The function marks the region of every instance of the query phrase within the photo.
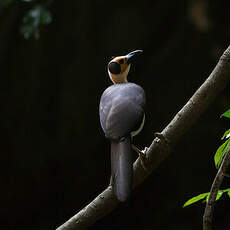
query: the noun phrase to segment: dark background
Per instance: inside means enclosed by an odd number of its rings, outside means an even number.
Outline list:
[[[0,229],[25,229],[42,230],[55,229],[86,205],[108,186],[110,174],[110,162],[109,143],[105,138],[99,123],[98,106],[101,94],[111,83],[108,76],[106,67],[111,56],[122,55],[137,49],[144,49],[143,55],[136,64],[131,67],[129,80],[141,85],[145,89],[147,97],[146,122],[142,134],[135,138],[135,143],[142,148],[149,145],[154,137],[153,133],[163,129],[209,75],[223,52],[230,43],[230,4],[228,0],[196,1],[146,0],[138,1],[70,0],[72,1],[54,1],[48,6],[53,18],[50,24],[41,28],[39,39],[31,38],[26,40],[19,32],[23,17],[33,4],[17,1],[6,7],[0,8],[0,98],[1,102],[0,125],[1,154],[0,207]],[[187,229],[201,229],[204,204],[196,204],[187,208],[182,208],[183,203],[191,197],[209,190],[216,171],[213,161],[214,154],[220,143],[219,138],[229,126],[229,121],[218,117],[230,107],[230,87],[228,86],[214,102],[187,134],[182,138],[169,158],[138,188],[133,192],[129,200],[94,225],[91,229]],[[219,230],[229,229],[230,219],[230,201],[226,198],[218,201],[215,211],[215,223]],[[224,188],[229,187],[229,179],[225,180]]]

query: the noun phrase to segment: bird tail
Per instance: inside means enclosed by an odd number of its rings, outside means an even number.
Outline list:
[[[130,194],[132,189],[133,171],[132,153],[131,140],[131,136],[127,137],[123,140],[119,142],[116,142],[112,141],[111,144],[111,167],[112,183],[114,191],[115,194],[118,200],[124,202],[122,201],[128,200],[127,199]]]

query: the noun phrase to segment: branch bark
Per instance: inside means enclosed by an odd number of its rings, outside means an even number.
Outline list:
[[[162,132],[153,141],[146,153],[146,158],[145,165],[148,169],[148,173],[143,168],[140,159],[138,158],[133,165],[134,171],[134,187],[140,185],[147,177],[154,170],[160,165],[160,163],[166,159],[170,153],[170,150],[176,143],[189,129],[193,125],[214,99],[225,87],[230,79],[230,45],[222,55],[213,71],[207,79],[178,113]],[[78,213],[72,217],[66,222],[64,224],[57,228],[57,230],[82,230],[86,229],[98,220],[113,210],[119,203],[113,194],[111,186],[107,188],[90,203]]]
[[[208,201],[206,204],[205,210],[203,218],[203,230],[213,230],[213,216],[215,203],[217,194],[220,187],[224,178],[226,172],[230,164],[230,148],[229,148],[224,158],[220,167],[212,184]]]

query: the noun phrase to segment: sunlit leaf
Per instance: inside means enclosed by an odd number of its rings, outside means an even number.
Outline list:
[[[223,192],[227,192],[230,191],[230,188],[222,190]]]
[[[209,191],[208,193],[204,193],[200,194],[199,195],[192,198],[187,201],[183,206],[184,207],[188,206],[196,202],[203,200],[204,204],[206,201],[207,203],[210,195]],[[216,196],[216,201],[219,200],[224,193],[227,193],[230,198],[230,188],[227,189],[223,190],[219,190]]]
[[[184,207],[188,206],[194,203],[206,198],[209,194],[210,193],[201,193],[203,194],[199,194],[199,195],[192,198],[187,201],[183,206]]]
[[[203,201],[207,203],[210,195],[210,193],[207,194],[209,195],[207,195],[205,200]]]
[[[225,139],[226,136],[228,139],[228,134],[230,134],[230,129],[226,131],[225,132],[223,136],[222,136],[221,140]]]
[[[216,196],[216,201],[219,200],[224,193],[224,190],[219,190]],[[210,192],[207,196],[205,201],[208,202],[208,201],[210,194]]]
[[[219,190],[216,197],[216,200],[219,200],[224,193],[222,190]]]
[[[227,193],[227,194],[230,198],[230,189]]]
[[[216,168],[219,168],[221,164],[222,160],[228,149],[230,145],[230,139],[227,139],[217,150],[214,157],[214,160]]]
[[[224,113],[220,116],[223,117],[230,118],[230,109],[228,110]]]
[[[228,193],[227,194],[230,198],[230,188],[223,190],[224,193]]]

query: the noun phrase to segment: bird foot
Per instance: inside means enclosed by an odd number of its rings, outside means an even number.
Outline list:
[[[132,145],[132,148],[137,152],[141,162],[141,164],[143,168],[147,173],[148,171],[148,169],[147,169],[145,161],[146,161],[146,153],[148,150],[147,146],[146,148],[145,146],[144,150],[142,150],[138,149],[135,145]]]

